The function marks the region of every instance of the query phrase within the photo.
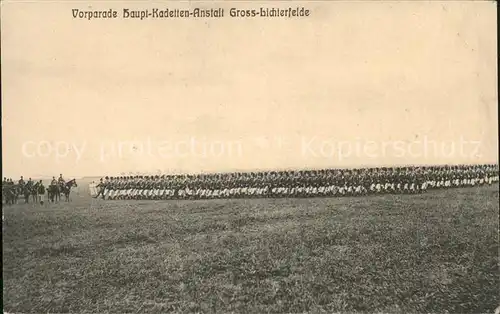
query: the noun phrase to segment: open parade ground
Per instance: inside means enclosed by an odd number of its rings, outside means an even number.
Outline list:
[[[83,190],[73,194],[73,202],[38,206],[19,204],[4,209],[3,244],[4,311],[30,313],[55,312],[199,312],[282,313],[287,312],[492,313],[500,302],[498,291],[498,237],[499,187],[486,187],[434,190],[424,194],[332,198],[157,201],[106,201],[93,199]]]

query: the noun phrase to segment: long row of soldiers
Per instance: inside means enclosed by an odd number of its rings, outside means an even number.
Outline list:
[[[360,169],[337,169],[302,171],[279,171],[240,173],[229,173],[186,175],[136,176],[106,177],[95,188],[94,198],[101,196],[106,199],[199,199],[265,197],[306,197],[329,196],[348,196],[391,193],[403,193],[408,194],[424,192],[429,189],[489,185],[499,182],[499,172],[498,165],[460,165],[454,166],[366,168]]]

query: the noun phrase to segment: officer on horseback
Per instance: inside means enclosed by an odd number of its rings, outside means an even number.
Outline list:
[[[65,184],[65,180],[63,178],[61,173],[58,179],[58,183],[59,185],[63,185]]]

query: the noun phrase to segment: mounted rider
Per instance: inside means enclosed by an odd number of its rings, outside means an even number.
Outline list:
[[[19,182],[18,180],[18,184],[20,187],[24,187],[25,183],[24,178],[23,180],[23,176],[21,176]]]
[[[65,182],[66,183],[62,176],[62,175],[61,173],[57,181],[57,182],[60,186],[64,186]]]

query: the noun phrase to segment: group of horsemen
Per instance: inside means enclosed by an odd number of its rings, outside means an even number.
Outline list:
[[[7,179],[5,176],[2,183],[2,194],[7,204],[12,203],[16,203],[20,195],[24,196],[25,200],[25,203],[29,203],[30,199],[30,195],[33,202],[39,202],[43,204],[46,191],[52,199],[58,195],[54,195],[65,191],[68,187],[61,173],[58,179],[53,177],[48,187],[46,188],[42,180],[34,181],[30,178],[26,181],[24,179],[22,175],[17,183],[17,185],[11,178]]]
[[[228,173],[185,175],[130,176],[108,177],[101,179],[97,186],[98,192],[93,196],[111,200],[124,199],[205,199],[228,198],[269,197],[307,197],[330,196],[352,196],[372,194],[396,193],[411,194],[422,193],[429,189],[460,187],[469,187],[496,184],[499,180],[499,172],[498,165],[485,164],[481,165],[389,167],[354,169],[335,169],[300,171],[277,171],[242,173]]]

